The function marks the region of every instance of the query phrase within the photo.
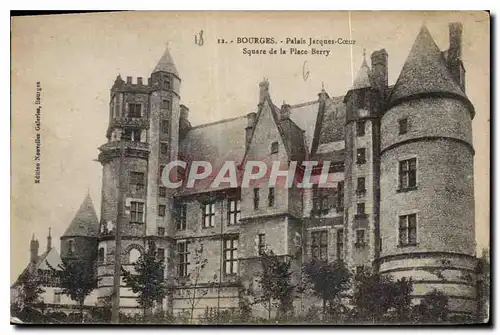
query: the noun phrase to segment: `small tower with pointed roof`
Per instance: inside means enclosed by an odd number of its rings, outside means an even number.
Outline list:
[[[380,123],[379,119],[381,104],[379,89],[385,85],[379,82],[378,78],[370,68],[366,60],[366,50],[363,50],[363,60],[351,87],[344,98],[346,106],[345,150],[344,211],[344,235],[346,248],[345,259],[349,267],[354,271],[364,268],[371,267],[373,262],[377,255],[378,236],[377,232],[378,222],[378,184],[379,166],[378,162],[380,131]]]
[[[60,239],[61,246],[61,258],[63,261],[82,260],[87,260],[91,262],[95,260],[97,249],[97,243],[99,224],[95,209],[89,195],[87,194],[74,217]],[[51,246],[51,242],[50,231],[47,240],[47,250]]]
[[[427,28],[422,26],[389,97],[388,104],[381,119],[381,136],[380,229],[383,240],[378,262],[380,271],[398,278],[412,276],[414,283],[414,294],[415,300],[436,288],[449,296],[449,310],[455,313],[471,313],[476,309],[475,273],[475,234],[473,166],[472,121],[474,110],[460,83],[461,78],[456,77]],[[461,48],[458,41],[450,40],[450,48]],[[455,38],[456,25],[452,25],[450,36]],[[455,62],[456,56],[449,56]],[[449,55],[458,53],[452,50]]]

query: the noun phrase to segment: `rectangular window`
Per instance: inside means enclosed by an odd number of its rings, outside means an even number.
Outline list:
[[[157,258],[160,260],[165,260],[165,249],[163,248],[158,248],[157,251]]]
[[[254,204],[254,208],[255,210],[259,208],[259,203],[260,199],[259,197],[260,189],[258,188],[254,188],[254,198],[253,200]]]
[[[132,201],[130,204],[130,222],[133,223],[143,223],[144,221],[144,203],[142,202]]]
[[[159,197],[161,198],[165,198],[166,196],[166,187],[162,186],[160,186],[159,189]]]
[[[359,216],[364,216],[365,214],[365,203],[357,203],[357,210],[356,214]]]
[[[133,193],[139,192],[143,192],[144,191],[145,181],[145,174],[141,172],[137,172],[131,171],[129,173],[129,177],[130,191]]]
[[[238,224],[240,220],[241,211],[240,207],[240,203],[241,203],[240,199],[229,199],[228,214],[228,224],[231,225]]]
[[[162,102],[162,108],[167,110],[171,110],[171,101],[166,99],[165,98]]]
[[[333,201],[336,195],[333,189],[323,188],[318,187],[318,184],[313,184],[313,211],[315,215],[321,216],[321,214],[327,214],[332,207],[334,206],[336,201]]]
[[[338,229],[337,232],[337,257],[339,260],[343,259],[344,241],[344,233],[343,229]]]
[[[170,131],[170,124],[169,120],[162,120],[161,123],[161,132],[164,134],[168,135]]]
[[[366,192],[365,185],[365,178],[363,177],[359,177],[357,180],[357,186],[356,193],[360,194],[364,194]]]
[[[399,162],[399,190],[403,190],[416,187],[416,177],[417,173],[416,168],[416,157],[411,159],[405,160]]]
[[[163,217],[165,216],[166,212],[166,205],[158,205],[158,216]]]
[[[356,124],[356,128],[357,136],[359,136],[360,137],[365,135],[365,121],[357,121]]]
[[[189,247],[189,242],[178,242],[177,245],[178,262],[177,267],[177,273],[178,277],[187,277],[188,273],[189,257],[189,252],[188,245]]]
[[[357,151],[357,164],[362,164],[366,163],[366,149],[364,148],[358,148]]]
[[[399,246],[415,246],[417,243],[417,227],[416,214],[410,214],[408,215],[404,215],[399,217]]]
[[[121,140],[131,142],[140,142],[141,140],[141,129],[137,128],[125,128],[121,136]]]
[[[323,260],[327,260],[328,240],[328,232],[326,231],[316,231],[311,233],[311,250],[312,258],[314,259]]]
[[[185,204],[176,204],[176,208],[175,212],[176,218],[176,228],[179,232],[186,229],[187,211],[187,205]]]
[[[58,291],[54,291],[54,296],[53,303],[56,304],[60,304],[61,302],[61,293]]]
[[[275,154],[278,153],[279,149],[279,145],[277,141],[276,142],[272,142],[271,147],[271,154]]]
[[[357,230],[356,231],[356,241],[355,246],[356,248],[360,248],[365,247],[365,230],[363,229],[359,229]]]
[[[215,202],[208,202],[203,205],[203,217],[202,215],[203,223],[203,228],[215,227]]]
[[[361,266],[356,266],[356,275],[362,275],[364,273],[365,269],[363,265],[359,265]]]
[[[160,145],[160,154],[163,155],[167,155],[168,153],[168,144],[164,142],[161,142]]]
[[[399,135],[406,134],[408,130],[408,119],[406,118],[399,120]]]
[[[157,227],[157,232],[158,236],[164,236],[165,234],[165,228],[163,227]]]
[[[238,238],[230,238],[224,240],[224,248],[223,252],[224,264],[224,273],[227,275],[238,274],[238,257],[237,253],[238,243]]]
[[[265,251],[266,247],[266,243],[265,234],[264,235],[263,233],[258,235],[258,251],[259,255],[263,255]]]
[[[269,207],[273,207],[275,202],[275,189],[273,188],[269,188],[268,192],[268,205]]]
[[[338,195],[337,202],[338,200],[337,206],[338,212],[343,211],[344,207],[344,183],[343,181],[339,181],[337,185],[338,191]]]
[[[141,104],[133,103],[129,103],[128,106],[128,117],[133,118],[140,118],[141,116],[141,112],[142,106]]]
[[[164,168],[165,170],[165,164],[164,166],[163,164],[159,166],[158,173],[158,182],[161,184],[162,183],[161,178],[162,180],[162,175]]]

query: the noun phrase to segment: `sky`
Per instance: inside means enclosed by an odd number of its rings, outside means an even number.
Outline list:
[[[475,106],[476,114],[473,124],[473,141],[476,152],[474,170],[477,251],[489,246],[489,140],[490,83],[489,17],[484,13],[406,12],[233,12],[125,12],[12,18],[12,104],[11,165],[12,185],[11,208],[11,281],[15,280],[29,260],[29,242],[33,233],[40,242],[40,253],[45,250],[48,227],[52,228],[53,243],[59,250],[59,240],[88,192],[100,217],[101,167],[97,161],[98,147],[105,143],[109,109],[109,91],[116,75],[148,78],[168,45],[181,78],[181,103],[189,107],[191,124],[197,125],[246,114],[257,109],[259,85],[265,76],[269,80],[271,97],[276,105],[293,104],[315,100],[323,85],[330,96],[345,95],[363,59],[363,48],[369,56],[373,51],[385,48],[389,55],[389,85],[395,82],[422,24],[426,24],[441,51],[448,48],[448,22],[463,22],[463,60],[466,71],[467,95]],[[235,42],[238,37],[273,37],[278,41],[288,38],[348,39],[356,41],[354,45],[328,45],[317,49],[331,50],[329,55],[243,55],[243,48],[268,50],[273,47],[289,49],[292,45],[242,45]],[[41,183],[34,184],[36,86],[38,81],[42,89],[41,102]],[[195,35],[199,36],[203,30],[203,46],[195,45]],[[217,44],[217,39],[223,39],[236,43]],[[301,49],[311,49],[307,46],[296,45]],[[305,81],[303,72],[309,73]]]

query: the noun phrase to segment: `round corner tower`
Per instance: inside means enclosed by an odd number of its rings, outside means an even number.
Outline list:
[[[397,278],[412,277],[414,285],[413,296],[415,301],[435,289],[444,293],[449,297],[449,312],[456,314],[472,314],[476,311],[474,180],[473,170],[472,119],[474,115],[474,108],[464,92],[464,71],[460,56],[461,26],[453,23],[450,27],[450,49],[442,53],[425,26],[421,29],[389,98],[388,105],[381,119],[380,229],[381,239],[380,256],[378,260],[379,271]]]

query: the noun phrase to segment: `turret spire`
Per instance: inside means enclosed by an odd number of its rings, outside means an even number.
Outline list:
[[[158,72],[166,72],[171,73],[177,76],[179,76],[179,74],[174,63],[167,44],[167,46],[165,49],[164,53],[153,71],[153,73]]]
[[[352,89],[358,89],[368,87],[371,87],[370,80],[371,71],[366,61],[366,49],[363,49],[363,61],[355,79],[354,80],[353,84]]]

